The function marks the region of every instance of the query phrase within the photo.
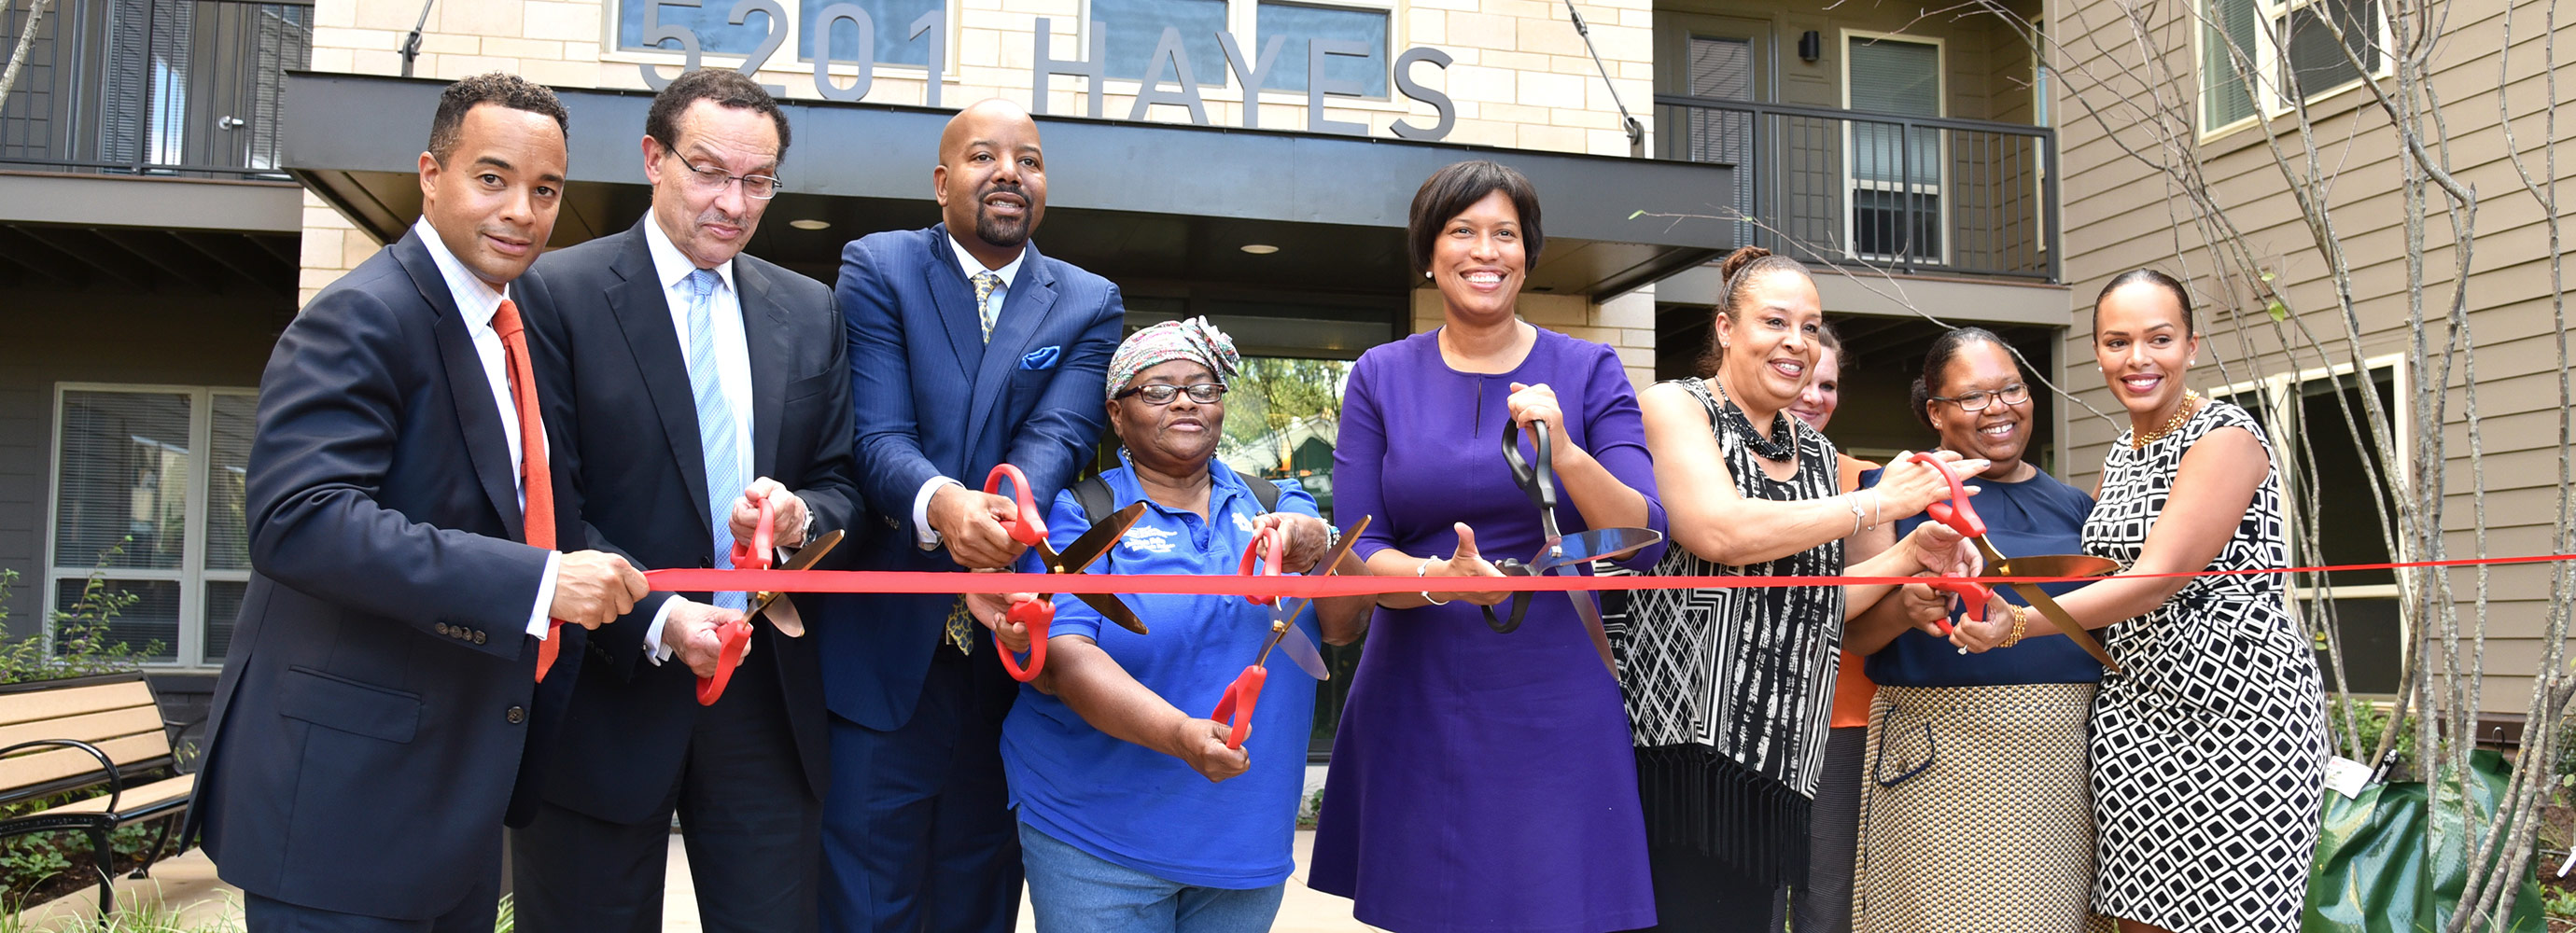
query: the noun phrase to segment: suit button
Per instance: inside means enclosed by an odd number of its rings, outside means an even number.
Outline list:
[[[512,705],[505,711],[505,718],[508,723],[514,725],[522,723],[526,717],[525,711],[522,706]]]
[[[900,525],[897,519],[891,516],[887,516],[882,519],[885,525],[890,529],[899,529]]]
[[[485,632],[481,630],[475,630],[472,634],[472,641],[477,645],[485,644],[487,637]]]
[[[702,569],[712,569],[712,556],[702,556],[700,565]]]
[[[435,623],[434,630],[438,635],[445,636],[450,634],[450,626],[443,622]]]

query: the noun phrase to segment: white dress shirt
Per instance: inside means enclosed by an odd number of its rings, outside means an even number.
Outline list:
[[[753,394],[746,332],[732,260],[710,269],[718,276],[721,285],[710,295],[711,333],[720,389],[734,416],[736,475],[753,477]],[[657,221],[643,224],[648,248],[684,358],[691,339],[688,318],[694,294],[685,282],[699,267],[678,249]],[[671,609],[684,598],[675,596],[661,604],[645,633],[645,646],[655,664],[667,659],[672,651],[662,643],[662,632]],[[809,534],[814,515],[809,507],[797,538],[801,541]],[[729,517],[710,514],[710,522],[720,529]],[[730,491],[738,498],[741,490]]]
[[[521,465],[523,444],[517,409],[508,385],[507,352],[492,322],[507,295],[467,270],[445,245],[437,232],[423,216],[413,227],[432,257],[469,332],[495,402],[513,467]],[[556,587],[561,555],[560,549],[550,552],[526,627],[529,634],[544,639],[549,634],[548,613]],[[520,469],[512,469],[512,476],[521,509],[525,510],[525,490]],[[547,439],[541,435],[534,440],[543,450]]]
[[[999,276],[1000,282],[986,300],[998,327],[999,310],[1003,305],[1027,254],[1025,247],[1002,267],[989,270],[959,243],[952,234],[948,240],[955,258],[970,284],[978,273],[990,271]],[[928,522],[927,507],[934,493],[944,485],[963,485],[955,479],[942,475],[927,480],[916,494],[911,513],[917,546],[923,550],[935,549],[941,542],[939,534]]]

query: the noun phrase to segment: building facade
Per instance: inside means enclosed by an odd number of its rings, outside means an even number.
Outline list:
[[[2078,303],[2062,347],[2071,364],[2090,363],[2089,301],[2115,274],[2144,265],[2168,270],[2193,286],[2204,340],[2192,382],[2206,394],[2236,400],[2265,420],[2294,506],[2318,522],[2315,546],[2293,543],[2293,566],[2384,562],[2390,559],[2364,462],[2379,446],[2346,426],[2343,410],[2361,411],[2366,383],[2390,414],[2398,484],[2426,483],[2413,456],[2429,380],[2439,380],[2457,245],[2436,201],[2426,232],[2429,373],[2406,360],[2419,331],[2409,325],[2400,139],[2368,85],[2396,90],[2384,6],[2213,0],[2159,7],[2140,20],[2123,4],[2077,0],[2052,4],[2048,24],[2064,144],[2065,279]],[[2576,141],[2576,120],[2545,124],[2549,90],[2543,72],[2545,0],[2482,0],[2445,6],[2427,84],[2439,97],[2455,177],[2482,194],[2466,297],[2484,458],[2486,549],[2495,556],[2552,554],[2561,501],[2560,382],[2546,212],[2524,190],[2507,150],[2545,177],[2547,150]],[[2293,580],[2298,607],[2316,620],[2331,604],[2354,693],[2394,694],[2405,653],[2424,638],[2402,619],[2400,580],[2384,570]],[[2482,711],[2514,738],[2541,655],[2552,568],[2532,564],[2492,569]],[[2466,365],[2450,366],[2438,428],[2446,436],[2443,531],[2452,558],[2477,554]],[[2297,204],[2292,182],[2309,171],[2298,122],[2305,111],[2322,191],[2352,274],[2334,276]],[[2126,420],[2086,417],[2070,423],[2064,447],[2077,484],[2088,484]],[[2197,217],[2196,196],[2218,209],[2254,258],[2251,273]],[[2076,366],[2082,401],[2117,416],[2120,411],[2090,365]],[[2451,578],[2463,619],[2474,617],[2477,573],[2463,569]],[[2337,290],[2351,291],[2358,343],[2348,339]],[[2576,160],[2556,161],[2560,190],[2576,179]],[[2576,33],[2561,19],[2558,47],[2576,46]],[[2573,87],[2562,51],[2557,86]],[[2515,116],[2510,148],[2501,112]],[[2263,285],[2284,299],[2276,310]]]
[[[1924,343],[1945,325],[1982,324],[2010,337],[2041,373],[2063,380],[2069,321],[2046,81],[2021,16],[1925,17],[1895,8],[1728,0],[657,0],[106,0],[57,9],[37,30],[42,56],[0,110],[0,181],[41,197],[0,197],[0,317],[13,327],[0,386],[0,565],[22,573],[12,632],[70,600],[93,568],[146,600],[124,610],[118,632],[165,643],[156,658],[173,683],[212,678],[244,575],[239,487],[249,408],[269,344],[299,305],[409,225],[419,204],[411,173],[440,83],[489,70],[513,71],[559,89],[572,111],[572,177],[555,247],[628,227],[647,203],[637,148],[650,86],[688,66],[743,68],[788,100],[796,138],[753,253],[831,282],[840,245],[864,233],[935,223],[929,178],[939,126],[958,105],[997,95],[1042,110],[1052,184],[1041,248],[1112,278],[1128,297],[1131,325],[1205,313],[1280,380],[1228,450],[1327,495],[1334,374],[1368,347],[1438,326],[1439,299],[1405,269],[1404,208],[1429,170],[1466,157],[1504,160],[1539,183],[1549,239],[1519,308],[1534,323],[1615,346],[1638,384],[1692,372],[1720,286],[1711,261],[1748,242],[1808,259],[1849,348],[1837,441],[1875,455],[1932,444],[1901,402]],[[2041,462],[2054,463],[2066,418],[2043,401]],[[219,90],[236,84],[269,96],[236,106]],[[9,4],[0,38],[23,29],[23,4]],[[219,157],[181,150],[239,136]]]

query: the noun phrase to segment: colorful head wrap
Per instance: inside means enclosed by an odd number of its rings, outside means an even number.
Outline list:
[[[1140,372],[1166,362],[1188,360],[1205,365],[1221,384],[1239,369],[1240,359],[1232,340],[1201,317],[1154,324],[1129,335],[1116,350],[1108,366],[1106,396],[1114,397]]]

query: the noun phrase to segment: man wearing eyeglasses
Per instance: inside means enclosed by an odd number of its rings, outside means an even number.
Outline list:
[[[1106,417],[1099,395],[1124,314],[1118,289],[1099,276],[1042,255],[1030,238],[1045,211],[1048,177],[1038,129],[1025,110],[990,99],[964,108],[945,128],[931,180],[945,223],[927,229],[873,234],[846,246],[835,297],[847,324],[862,494],[886,524],[858,555],[864,569],[921,571],[1005,568],[1025,550],[1002,531],[1016,513],[1010,500],[980,492],[982,479],[997,463],[1013,463],[1027,476],[1035,502],[1048,503],[1090,456]],[[818,625],[829,705],[834,784],[825,815],[825,928],[837,931],[1008,931],[1014,929],[1022,879],[1021,853],[999,756],[1000,728],[1018,689],[1001,668],[988,629],[1000,603],[973,608],[959,596],[864,595],[835,599]]]
[[[763,502],[773,511],[775,545],[788,552],[855,519],[850,386],[840,319],[823,284],[743,253],[777,190],[790,127],[778,104],[754,82],[731,70],[705,69],[676,78],[650,105],[640,149],[652,207],[630,230],[549,254],[528,320],[551,381],[544,397],[561,408],[589,546],[619,553],[645,568],[726,566],[734,544],[751,542]],[[677,811],[706,930],[801,931],[815,929],[820,815],[829,761],[820,670],[811,639],[783,637],[770,620],[754,620],[750,649],[716,704],[700,706],[693,679],[716,673],[717,624],[743,617],[746,593],[654,593],[590,641],[562,740],[549,749],[543,804],[512,842],[517,921],[527,931],[658,931],[670,822]],[[777,619],[794,604],[783,599],[764,614]]]

